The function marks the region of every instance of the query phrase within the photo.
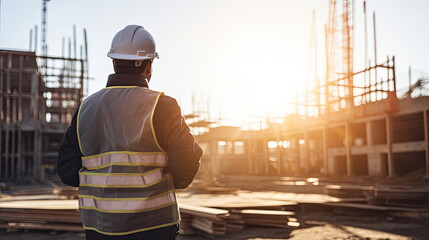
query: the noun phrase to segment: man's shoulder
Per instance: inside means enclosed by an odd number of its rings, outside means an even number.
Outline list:
[[[179,105],[176,99],[170,96],[166,95],[162,94],[164,95],[161,95],[156,106],[155,113],[156,115],[166,117],[172,116],[177,114],[181,115],[181,110]]]
[[[162,95],[161,95],[158,101],[158,106],[162,106],[166,108],[169,106],[176,106],[176,105],[178,106],[177,100],[174,98],[170,96],[164,94]]]

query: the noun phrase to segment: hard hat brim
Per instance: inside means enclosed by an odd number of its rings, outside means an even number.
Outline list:
[[[112,53],[108,53],[107,55],[108,57],[113,59],[128,60],[147,60],[157,58],[159,58],[159,55],[156,53],[151,56],[141,56],[125,54]]]

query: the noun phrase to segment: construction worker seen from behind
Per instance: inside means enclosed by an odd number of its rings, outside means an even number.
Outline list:
[[[199,167],[202,150],[195,140],[181,113],[181,109],[175,99],[147,88],[151,77],[153,60],[158,57],[154,40],[150,33],[140,25],[128,25],[116,34],[112,41],[108,57],[112,58],[115,73],[109,76],[106,87],[86,98],[76,111],[59,150],[58,167],[58,174],[65,184],[79,187],[79,207],[82,224],[86,231],[86,239],[119,239],[123,240],[138,239],[168,240],[177,238],[180,219],[175,190],[185,188],[192,182]]]

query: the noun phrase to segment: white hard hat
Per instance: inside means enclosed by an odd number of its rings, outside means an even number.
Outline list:
[[[118,32],[115,36],[112,41],[111,48],[107,55],[109,57],[113,59],[130,60],[146,60],[155,58],[159,58],[158,54],[155,50],[155,43],[152,35],[141,26],[137,25],[128,25],[123,29]]]

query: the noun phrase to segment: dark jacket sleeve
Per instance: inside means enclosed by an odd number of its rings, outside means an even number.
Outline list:
[[[169,166],[167,170],[171,172],[176,188],[181,189],[185,188],[190,184],[191,184],[199,168],[200,163],[200,159],[203,153],[201,147],[196,142],[191,132],[182,115],[180,107],[175,99],[167,96],[164,96],[159,99],[159,102],[155,110],[154,119],[154,125],[157,138],[162,148],[167,151],[169,160]]]
[[[77,129],[77,116],[78,108],[75,113],[72,119],[71,125],[68,129],[65,135],[62,143],[59,150],[57,166],[57,172],[63,183],[72,186],[79,187],[79,177],[78,172],[81,167],[81,153],[78,145],[77,134],[76,127]]]

